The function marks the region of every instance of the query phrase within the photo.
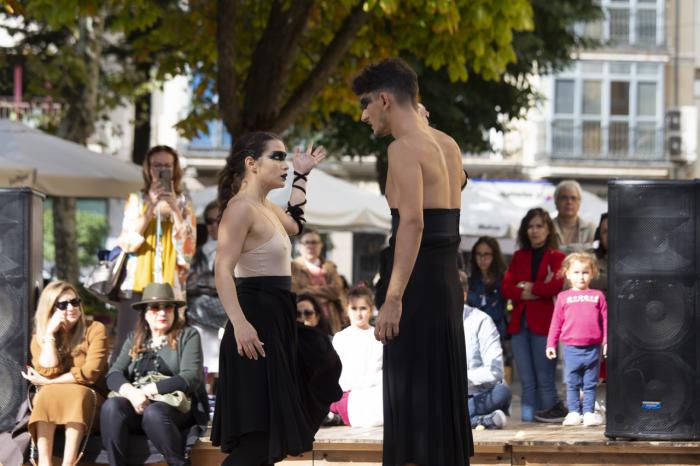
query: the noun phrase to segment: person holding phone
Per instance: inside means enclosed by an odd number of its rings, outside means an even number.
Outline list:
[[[196,249],[196,218],[191,198],[184,192],[181,182],[183,173],[177,152],[169,146],[159,145],[151,148],[146,154],[143,165],[144,184],[140,192],[129,195],[125,207],[122,231],[118,241],[119,246],[129,254],[125,266],[125,275],[121,284],[117,332],[112,359],[117,355],[128,334],[135,327],[135,317],[130,305],[140,300],[144,287],[150,283],[169,283],[180,301],[185,299],[185,287],[189,266]]]

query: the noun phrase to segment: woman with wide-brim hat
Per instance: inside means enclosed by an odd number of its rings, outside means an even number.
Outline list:
[[[118,356],[107,375],[107,385],[112,392],[102,408],[101,435],[110,465],[125,465],[134,459],[132,448],[128,443],[130,434],[144,433],[169,465],[189,465],[185,449],[186,443],[191,445],[193,441],[184,442],[181,431],[192,426],[187,440],[203,434],[208,421],[200,335],[195,329],[185,325],[179,309],[185,305],[184,301],[176,299],[172,287],[167,283],[150,283],[144,290],[141,300],[131,305],[139,313],[134,331],[129,335]],[[140,458],[140,462],[149,462],[148,458]]]

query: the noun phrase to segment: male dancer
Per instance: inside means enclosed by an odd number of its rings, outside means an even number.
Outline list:
[[[417,110],[418,83],[415,72],[401,59],[390,58],[364,69],[353,81],[353,90],[359,97],[363,109],[362,120],[371,125],[374,135],[380,137],[391,135],[395,139],[388,148],[388,172],[385,191],[394,221],[388,269],[383,271],[385,290],[378,290],[378,295],[384,295],[374,335],[384,343],[384,442],[383,465],[388,466],[417,465],[425,466],[468,465],[472,447],[465,396],[467,392],[466,361],[462,315],[462,295],[456,262],[461,187],[465,180],[459,147],[451,137],[430,127]]]

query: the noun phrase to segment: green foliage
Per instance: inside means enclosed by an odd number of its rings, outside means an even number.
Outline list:
[[[518,60],[507,65],[503,74],[496,81],[472,72],[471,63],[467,68],[470,76],[467,82],[455,82],[447,69],[436,70],[420,55],[406,53],[405,57],[417,71],[420,85],[421,99],[430,112],[431,125],[453,136],[463,150],[475,153],[491,150],[486,134],[491,128],[502,132],[511,120],[522,117],[542,99],[528,79],[533,75],[555,72],[564,68],[570,61],[571,52],[578,48],[594,45],[573,32],[573,24],[598,19],[602,13],[595,0],[531,0],[534,14],[534,29],[526,31],[516,31],[513,36],[513,48]],[[335,151],[351,155],[378,154],[383,164],[388,140],[378,141],[371,137],[369,128],[358,120],[337,112],[331,115],[332,123],[325,128],[321,142]]]
[[[96,255],[97,251],[103,249],[108,232],[108,225],[106,215],[85,210],[78,209],[77,214],[77,230],[79,261],[81,267],[96,265],[98,261]],[[51,262],[55,260],[54,234],[53,231],[53,212],[51,206],[51,200],[45,202],[43,215],[44,237],[44,259]]]

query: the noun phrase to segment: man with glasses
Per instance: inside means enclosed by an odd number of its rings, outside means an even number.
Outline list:
[[[574,180],[564,180],[557,185],[554,194],[555,204],[558,214],[553,220],[561,251],[566,254],[576,251],[583,251],[590,250],[594,239],[596,226],[592,223],[580,218],[578,214],[581,206],[582,194],[582,189],[578,182]]]
[[[207,373],[206,381],[208,393],[213,394],[213,383],[219,371],[220,330],[224,327],[227,317],[216,291],[214,275],[214,268],[217,243],[220,210],[217,201],[212,201],[205,208],[203,217],[206,225],[207,241],[197,249],[189,273],[187,283],[187,295],[188,299],[187,314],[188,321],[201,335],[204,363]]]

